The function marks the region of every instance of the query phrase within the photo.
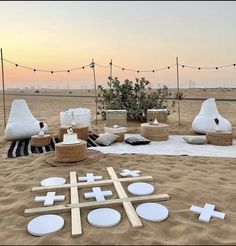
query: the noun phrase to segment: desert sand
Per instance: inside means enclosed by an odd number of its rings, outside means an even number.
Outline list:
[[[173,245],[179,244],[210,245],[236,245],[236,160],[232,158],[217,158],[178,156],[150,156],[139,154],[127,154],[123,155],[107,154],[92,164],[71,165],[60,167],[53,167],[45,161],[51,156],[52,152],[42,154],[34,154],[25,157],[6,159],[1,156],[0,161],[1,166],[0,179],[1,194],[0,199],[0,244],[5,245],[32,245],[36,244],[45,245],[71,245],[75,244],[88,245],[156,245],[160,244]],[[83,235],[77,238],[71,238],[71,220],[69,212],[59,213],[65,220],[65,226],[61,231],[41,237],[36,237],[29,234],[26,229],[29,221],[36,216],[25,217],[24,210],[28,208],[39,207],[34,202],[35,196],[40,194],[31,192],[32,187],[39,186],[42,179],[54,176],[64,177],[69,181],[69,171],[76,171],[81,177],[88,172],[93,172],[107,179],[106,167],[112,166],[118,175],[122,169],[139,169],[143,175],[152,175],[154,180],[149,182],[155,186],[155,194],[168,193],[171,200],[159,202],[168,208],[169,216],[165,221],[157,223],[142,220],[144,227],[139,229],[133,229],[121,205],[112,207],[122,214],[122,220],[117,226],[110,228],[96,228],[87,223],[86,218],[90,210],[81,209]],[[91,132],[100,133],[105,125],[105,120],[98,119],[97,125],[95,119],[95,105],[93,97],[77,97],[78,93],[84,94],[86,92],[74,92],[67,97],[68,92],[55,92],[57,96],[44,96],[47,92],[41,92],[37,94],[24,92],[17,95],[9,91],[6,97],[7,118],[9,113],[12,100],[18,98],[22,98],[26,100],[31,111],[35,117],[48,123],[51,136],[57,136],[60,124],[59,113],[69,108],[85,107],[91,109],[93,121],[91,125]],[[180,100],[181,113],[180,124],[178,126],[178,115],[177,111],[169,116],[168,121],[170,128],[170,134],[193,134],[191,127],[192,120],[199,111],[203,100]],[[198,89],[184,90],[184,98],[204,98],[215,97],[216,99],[225,98],[231,99],[236,97],[236,89]],[[216,210],[226,213],[225,220],[212,219],[210,223],[199,222],[197,215],[189,211],[192,205],[203,207],[205,203],[211,203],[216,205]],[[217,101],[217,107],[222,116],[228,119],[235,128],[236,124],[236,101]],[[1,111],[0,148],[2,154],[7,147],[8,142],[3,137],[3,116]],[[128,129],[130,133],[139,133],[139,122],[128,122]],[[58,205],[69,203],[69,191],[58,192],[66,195],[66,202],[57,202]],[[113,190],[113,199],[117,196],[113,187],[109,185],[105,188]],[[84,201],[83,192],[79,192],[80,200]],[[94,95],[91,90],[87,95]],[[2,97],[0,105],[2,110]]]

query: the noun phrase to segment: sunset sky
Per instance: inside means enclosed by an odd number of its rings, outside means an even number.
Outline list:
[[[104,66],[109,65],[110,59],[115,64],[128,69],[141,70],[153,70],[175,65],[177,55],[180,64],[196,67],[216,67],[236,63],[236,2],[232,1],[120,1],[113,2],[109,1],[30,1],[19,1],[12,2],[0,1],[0,46],[3,50],[3,57],[19,65],[50,71],[71,69],[88,65],[93,58],[97,64]],[[33,86],[37,88],[93,88],[93,71],[89,66],[84,69],[61,73],[36,72],[16,66],[4,61],[5,87],[18,87]],[[192,69],[179,66],[180,87],[189,87],[190,81],[194,82],[196,87],[217,87],[221,86],[236,87],[236,66],[205,70]],[[176,66],[157,72],[141,73],[125,71],[119,68],[113,67],[113,76],[119,78],[122,82],[125,78],[132,80],[143,77],[151,81],[153,87],[165,84],[169,87],[176,87]],[[96,66],[96,72],[97,84],[106,84],[110,69]]]

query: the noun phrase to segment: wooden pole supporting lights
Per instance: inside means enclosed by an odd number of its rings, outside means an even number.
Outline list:
[[[144,227],[133,205],[134,202],[161,201],[165,201],[170,199],[168,194],[147,195],[139,196],[135,196],[129,197],[123,187],[122,183],[129,183],[141,181],[152,181],[154,177],[150,176],[143,176],[131,175],[131,177],[126,177],[129,176],[127,170],[124,170],[123,171],[123,175],[125,171],[125,178],[119,178],[112,167],[108,167],[107,170],[110,179],[105,180],[101,180],[101,176],[94,176],[91,172],[89,176],[99,177],[96,179],[92,179],[93,181],[81,179],[81,177],[77,177],[75,170],[70,172],[70,183],[59,185],[54,185],[37,187],[33,187],[32,190],[34,192],[40,192],[44,191],[47,192],[51,190],[58,190],[59,188],[61,194],[63,189],[70,189],[70,203],[65,205],[58,205],[47,207],[39,207],[27,209],[23,212],[26,216],[30,216],[38,214],[56,213],[69,212],[71,213],[71,229],[72,237],[76,237],[82,235],[81,209],[85,209],[100,208],[92,211],[91,213],[98,212],[95,210],[100,210],[99,212],[103,212],[101,207],[105,207],[109,205],[118,205],[122,204],[126,214],[133,228],[139,228]],[[104,199],[96,199],[96,201],[82,202],[79,201],[79,190],[83,188],[92,188],[93,191],[97,192],[96,187],[110,185],[114,185],[115,190],[119,198],[106,200]],[[101,195],[104,194],[104,196],[109,195],[106,190],[105,192],[100,189],[98,193]],[[94,214],[88,215],[88,220],[93,222]],[[116,214],[117,220],[120,220],[120,216]],[[104,211],[111,212],[110,209],[104,209]],[[82,180],[88,182],[77,182],[77,180],[81,181]],[[111,224],[115,225],[116,224],[113,220]],[[135,175],[139,173],[139,171],[135,171]],[[88,196],[88,193],[84,193],[85,196]],[[93,195],[91,198],[97,197]],[[128,171],[132,174],[132,171]]]

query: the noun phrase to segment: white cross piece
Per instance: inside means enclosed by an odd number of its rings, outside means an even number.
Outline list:
[[[102,180],[102,176],[94,176],[94,174],[92,173],[87,173],[85,177],[79,177],[78,180],[80,182],[85,182],[83,181],[87,182],[91,182],[99,180]]]
[[[86,199],[95,198],[97,202],[98,201],[105,201],[105,197],[112,196],[112,192],[111,190],[107,191],[102,191],[100,187],[96,187],[92,188],[92,190],[93,192],[84,193],[85,200]]]
[[[215,211],[214,212],[215,206],[216,205],[206,203],[204,207],[205,208],[198,207],[196,206],[192,206],[190,209],[192,212],[200,214],[199,219],[201,221],[205,222],[209,222],[212,216],[213,217],[221,219],[224,219],[225,215],[226,214],[221,212]]]
[[[56,194],[55,196],[56,192],[47,192],[47,195],[45,196],[36,196],[35,198],[35,202],[44,202],[44,206],[52,206],[54,203],[54,201],[63,201],[65,200],[65,196],[64,195],[60,195],[56,196]]]
[[[119,174],[123,177],[128,177],[129,176],[134,177],[141,176],[138,174],[142,172],[138,170],[131,170],[133,171],[126,169],[122,170],[122,173]]]

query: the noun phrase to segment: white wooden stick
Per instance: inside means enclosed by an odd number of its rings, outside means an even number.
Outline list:
[[[81,223],[80,208],[78,207],[74,208],[71,208],[71,219],[72,233],[72,237],[74,237],[82,235],[82,228]],[[70,188],[71,196],[71,204],[79,204],[79,200],[78,189],[77,187],[72,187]],[[72,171],[74,172],[70,172],[70,180],[71,184],[77,183],[77,181],[76,172]]]
[[[139,228],[143,227],[143,225],[136,212],[131,202],[129,201],[125,202],[123,202],[123,206],[128,217],[131,223],[134,228]],[[114,186],[119,197],[120,198],[126,198],[128,197],[122,185],[121,184],[118,180],[118,178],[113,168],[112,167],[108,167],[107,170],[110,177],[110,178],[114,180]]]
[[[130,202],[151,201],[165,201],[170,199],[168,198],[170,198],[168,194],[159,194],[157,195],[141,196],[135,197],[131,197],[115,199],[106,200],[101,202],[94,201],[90,202],[86,202],[74,204],[68,204],[67,206],[63,205],[61,205],[50,207],[46,207],[34,208],[26,209],[24,212],[25,216],[29,216],[33,214],[37,214],[50,213],[55,212],[53,213],[66,212],[72,208],[89,209],[100,207],[103,207],[116,204],[121,204],[124,202]]]
[[[33,186],[32,191],[44,191],[58,189],[68,189],[72,187],[85,188],[87,188],[95,186],[105,186],[111,184],[113,184],[113,181],[126,182],[145,181],[152,181],[154,177],[150,176],[139,176],[141,177],[137,177],[121,178],[120,179],[118,178],[114,179],[97,181],[91,182],[82,183],[80,182],[71,184],[57,185],[43,187],[43,186],[38,187],[34,187]]]

